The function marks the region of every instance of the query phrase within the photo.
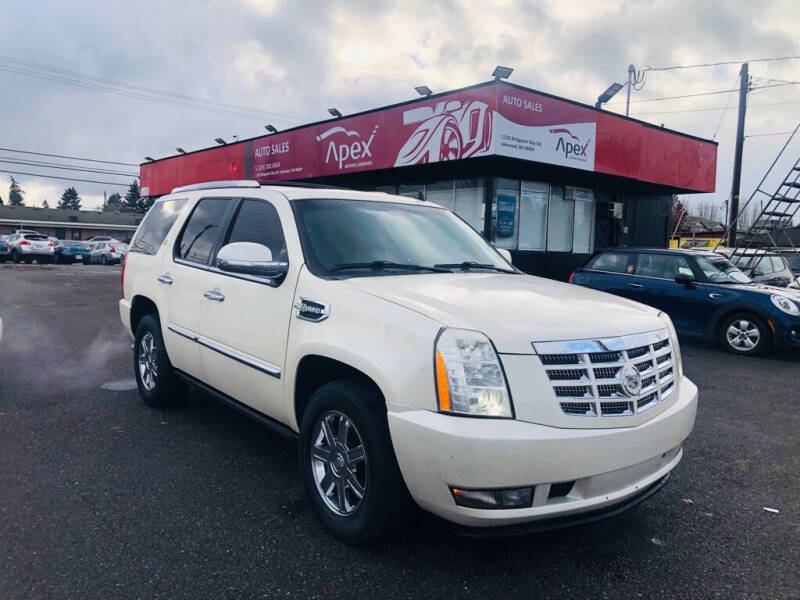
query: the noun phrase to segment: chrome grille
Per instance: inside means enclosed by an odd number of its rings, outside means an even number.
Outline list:
[[[629,416],[651,409],[670,395],[674,389],[674,362],[673,350],[668,331],[664,329],[656,332],[598,340],[581,340],[561,342],[533,342],[533,346],[545,366],[561,409],[565,414],[573,416]],[[634,366],[641,375],[641,389],[637,395],[631,397],[625,392],[620,378],[621,372],[625,366]]]

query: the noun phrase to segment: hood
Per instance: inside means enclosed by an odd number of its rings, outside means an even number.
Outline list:
[[[493,273],[454,273],[450,274],[424,274],[350,278],[342,282],[366,293],[413,310],[437,321],[444,326],[477,330],[487,334],[501,353],[533,353],[531,342],[610,337],[656,330],[665,326],[656,309],[619,297],[582,287],[533,276]]]
[[[767,295],[783,295],[796,301],[800,301],[800,290],[790,287],[780,287],[757,283],[749,284],[732,284],[720,285],[721,288],[728,289],[734,289],[738,291]]]

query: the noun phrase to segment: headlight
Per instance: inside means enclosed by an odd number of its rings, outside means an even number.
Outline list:
[[[660,312],[658,316],[663,320],[664,320],[667,325],[672,343],[674,357],[677,369],[678,381],[682,376],[682,358],[677,334],[673,324],[669,316],[664,312]]]
[[[770,297],[772,302],[779,310],[791,315],[796,315],[800,314],[800,309],[795,302],[785,296],[775,294]]]
[[[439,335],[435,345],[435,363],[437,392],[439,411],[474,416],[513,418],[513,411],[505,377],[499,358],[490,340],[484,334],[475,331],[455,329],[444,329]]]

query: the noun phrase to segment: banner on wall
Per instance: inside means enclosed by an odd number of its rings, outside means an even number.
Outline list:
[[[217,179],[255,179],[263,181],[295,180],[496,155],[590,171],[595,171],[699,191],[713,191],[716,168],[716,144],[659,129],[585,106],[501,83],[494,83],[306,127],[141,165],[142,183],[154,196],[168,192],[175,186]]]

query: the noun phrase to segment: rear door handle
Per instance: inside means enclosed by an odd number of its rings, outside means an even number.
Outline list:
[[[208,299],[213,301],[222,302],[225,300],[225,296],[220,292],[216,290],[208,290],[204,292],[204,297]]]
[[[172,285],[173,281],[173,279],[167,274],[163,274],[156,279],[161,283],[169,285]]]
[[[643,287],[643,285],[642,284],[634,283],[628,283],[629,287],[638,289]]]

